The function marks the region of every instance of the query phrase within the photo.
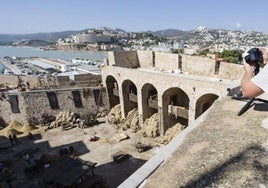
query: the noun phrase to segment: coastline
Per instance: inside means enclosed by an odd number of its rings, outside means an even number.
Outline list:
[[[60,49],[52,50],[43,50],[39,47],[19,46],[13,47],[15,46],[0,46],[0,57],[8,56],[11,57],[20,57],[24,58],[33,57],[38,57],[51,58],[69,60],[77,58],[84,59],[89,59],[93,61],[103,61],[103,59],[107,57],[108,53],[107,51],[94,51],[74,50],[58,50]]]

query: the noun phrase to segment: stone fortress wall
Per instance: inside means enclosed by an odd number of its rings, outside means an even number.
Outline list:
[[[104,87],[100,87],[101,81],[101,75],[85,74],[80,75],[75,75],[74,80],[70,80],[69,76],[61,76],[40,78],[31,76],[4,75],[0,75],[0,86],[1,91],[0,102],[0,116],[4,119],[6,123],[15,120],[21,123],[27,123],[30,117],[34,117],[40,120],[41,116],[45,113],[55,116],[59,113],[64,111],[68,111],[83,115],[91,113],[95,114],[98,107],[95,101],[96,100],[94,94],[97,90],[101,90],[102,96],[101,98],[102,102],[101,106],[107,109],[108,105]],[[48,98],[47,93],[55,93],[59,105],[59,109],[51,109]],[[76,91],[80,92],[82,107],[76,108],[73,100],[72,91]],[[18,108],[18,112],[13,113],[11,106],[9,96],[14,96],[17,98]],[[22,88],[18,88],[18,85],[22,85]],[[29,85],[27,86],[27,81]]]
[[[42,114],[47,113],[55,115],[62,111],[70,111],[82,114],[94,112],[97,107],[94,101],[94,95],[84,97],[83,93],[86,87],[89,92],[99,87],[101,80],[106,88],[102,93],[103,106],[107,109],[121,103],[122,118],[126,118],[129,112],[134,108],[138,108],[139,114],[139,119],[141,124],[154,113],[158,113],[159,125],[162,134],[170,127],[177,122],[187,125],[197,118],[219,97],[226,93],[227,88],[231,88],[236,87],[243,73],[243,69],[241,65],[218,62],[207,58],[187,56],[182,55],[157,52],[139,51],[116,51],[108,53],[108,57],[101,68],[102,76],[88,75],[82,75],[76,76],[73,82],[69,78],[62,76],[50,81],[45,80],[43,84],[37,78],[33,80],[29,80],[25,77],[20,78],[25,82],[28,81],[33,88],[38,90],[32,90],[8,92],[4,92],[6,96],[11,95],[16,95],[18,100],[19,113],[12,112],[9,100],[0,100],[1,109],[0,114],[6,121],[17,120],[24,123],[31,117],[40,118]],[[51,109],[46,92],[55,92],[58,99],[59,109]],[[83,108],[76,108],[71,98],[74,90],[80,91]],[[1,75],[1,83],[4,85],[10,81],[14,88],[18,83],[18,77],[14,75],[12,80],[9,76]]]
[[[30,118],[36,118],[37,120],[41,120],[42,115],[46,113],[55,116],[61,112],[72,112],[80,115],[81,116],[89,114],[96,114],[100,108],[107,109],[108,103],[105,88],[101,87],[82,87],[78,88],[72,87],[74,88],[60,89],[37,90],[35,91],[13,92],[3,92],[0,102],[0,115],[5,121],[7,123],[13,120],[15,120],[21,123],[27,123]],[[48,93],[54,93],[56,97],[58,108],[51,107],[48,95]],[[78,92],[80,96],[81,106],[76,106],[75,101],[75,97],[72,92]],[[11,95],[14,98],[10,98]]]
[[[210,107],[217,98],[227,94],[227,90],[237,87],[243,74],[243,66],[236,64],[225,63],[216,61],[208,58],[182,55],[148,51],[115,51],[109,53],[105,62],[101,68],[103,84],[105,85],[109,99],[109,107],[111,108],[118,104],[121,106],[122,117],[126,118],[129,112],[134,108],[138,108],[139,114],[139,120],[142,126],[144,121],[155,113],[158,113],[158,118],[159,128],[162,134],[176,123],[180,123],[188,126],[205,111]]]

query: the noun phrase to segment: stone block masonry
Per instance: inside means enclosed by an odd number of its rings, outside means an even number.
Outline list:
[[[15,120],[21,123],[27,123],[29,118],[34,117],[40,120],[42,115],[45,113],[55,116],[59,113],[65,111],[70,111],[82,115],[93,113],[93,114],[97,113],[98,108],[101,107],[107,109],[106,107],[108,102],[107,99],[105,88],[101,87],[87,87],[83,88],[70,88],[66,89],[44,90],[35,91],[19,92],[6,92],[3,94],[7,97],[3,100],[0,100],[0,106],[1,108],[0,115],[7,123],[10,121]],[[13,95],[17,96],[19,112],[17,113],[12,112],[12,104],[8,97],[9,95]],[[75,102],[77,99],[75,100],[73,95],[72,91],[79,91],[81,98],[82,107],[76,107]],[[47,93],[54,93],[55,98],[54,102],[58,102],[58,108],[52,109],[50,103],[54,101],[49,101]]]

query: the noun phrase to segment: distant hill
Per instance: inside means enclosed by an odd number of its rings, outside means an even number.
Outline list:
[[[174,37],[188,35],[189,33],[189,31],[185,31],[173,29],[164,29],[166,30],[153,31],[155,32],[151,31],[149,31],[147,32],[157,36],[162,37],[172,38]]]
[[[216,45],[218,46],[221,45],[224,49],[223,45],[242,46],[268,46],[268,35],[264,33],[255,31],[239,31],[219,29],[212,29],[201,26],[194,30],[185,31],[174,29],[168,29],[156,31],[132,32],[126,32],[123,30],[118,28],[114,29],[105,27],[101,28],[96,28],[86,29],[78,31],[70,31],[54,32],[46,33],[24,34],[19,35],[11,34],[0,34],[0,45],[9,45],[15,43],[21,44],[21,40],[23,45],[40,45],[45,46],[47,41],[49,45],[50,44],[54,43],[59,39],[67,38],[72,35],[76,35],[80,33],[87,32],[90,30],[96,30],[97,32],[101,30],[105,31],[106,35],[108,33],[118,36],[117,37],[122,39],[126,38],[128,41],[130,36],[137,36],[136,33],[149,33],[155,36],[164,38],[167,40],[180,42],[182,44],[192,45],[196,45],[202,48],[212,47]],[[32,42],[24,43],[25,40],[33,40]]]
[[[39,40],[53,42],[61,38],[63,38],[68,37],[68,36],[77,34],[83,32],[81,31],[64,31],[62,32],[54,32],[44,33],[26,34],[0,34],[0,43],[4,43],[15,42],[26,39],[35,40]]]

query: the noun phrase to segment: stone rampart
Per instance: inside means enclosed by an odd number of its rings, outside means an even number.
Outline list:
[[[231,64],[233,63],[220,62],[219,77],[224,79],[235,80],[241,80],[243,76],[244,72],[243,66],[240,64]]]
[[[85,115],[91,113],[95,114],[100,106],[106,108],[108,102],[107,100],[106,93],[104,88],[96,87],[88,87],[86,88],[58,89],[56,90],[45,90],[22,92],[5,92],[6,100],[0,100],[0,108],[1,106],[0,116],[7,122],[12,120],[16,120],[22,123],[26,123],[30,117],[34,117],[40,120],[41,117],[45,112],[54,116],[63,111],[70,111],[81,115]],[[58,103],[59,108],[55,109],[51,108],[47,93],[55,93]],[[18,106],[19,112],[17,113],[12,112],[11,105],[12,101],[10,101],[9,96],[17,96]],[[76,107],[74,102],[76,97],[72,95],[72,91],[79,91],[82,105],[81,107]],[[101,98],[97,97],[100,90],[101,92]],[[100,105],[97,104],[101,101]]]
[[[150,68],[154,66],[153,63],[153,52],[151,51],[137,51],[138,56],[140,65],[140,67],[145,68]]]
[[[128,68],[136,68],[140,66],[139,63],[137,53],[136,51],[113,51],[113,53],[108,53],[108,55],[109,65],[121,67]]]
[[[155,67],[158,69],[162,70],[166,70],[177,71],[179,68],[179,55],[177,54],[164,53],[160,52],[155,52]]]
[[[214,76],[215,74],[215,60],[214,60],[207,58],[195,56],[190,56],[182,55],[182,72],[186,72],[190,74],[204,76]]]
[[[80,75],[75,75],[74,77],[75,85],[84,86],[92,87],[99,86],[101,82],[101,75],[85,74],[78,74]]]
[[[217,62],[217,61],[207,57],[194,56],[174,54],[161,52],[145,51],[114,51],[108,53],[107,65],[128,68],[140,68],[157,70],[173,72],[182,72],[183,74],[187,74],[199,76],[205,76],[216,77],[220,79],[240,80],[243,73],[243,69],[240,64],[236,64],[221,62]]]

